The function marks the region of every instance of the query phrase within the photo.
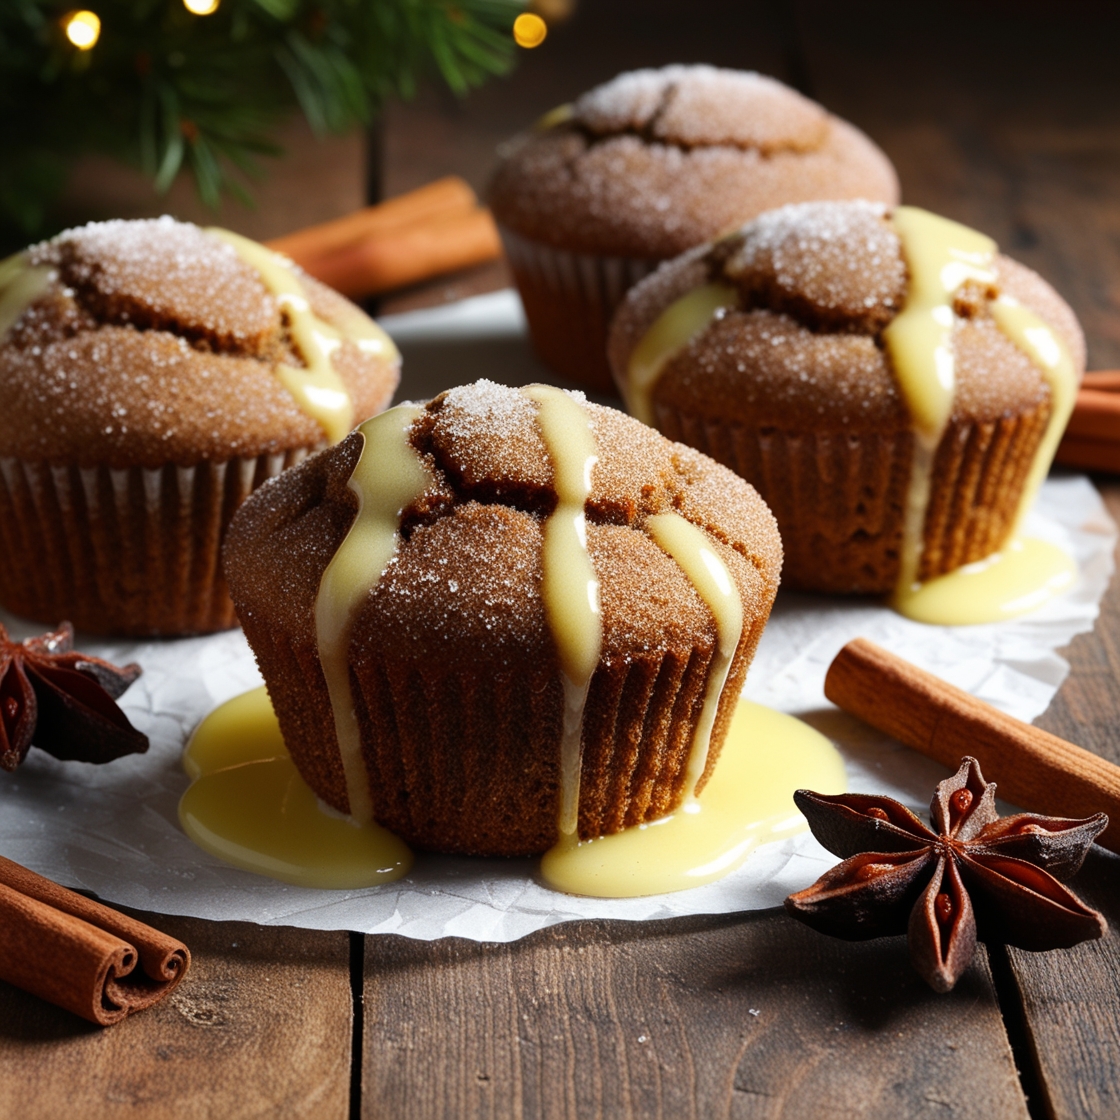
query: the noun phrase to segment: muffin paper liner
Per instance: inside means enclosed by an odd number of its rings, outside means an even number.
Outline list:
[[[454,852],[518,855],[544,851],[554,843],[560,780],[558,758],[543,750],[526,750],[526,743],[557,743],[564,700],[555,669],[491,672],[487,666],[427,663],[388,666],[363,655],[351,681],[376,819],[416,847],[436,846]],[[693,726],[703,700],[711,649],[682,662],[675,657],[649,658],[615,666],[601,665],[593,678],[585,719],[585,748],[580,790],[580,832],[584,839],[662,816],[681,795]],[[246,621],[247,634],[265,676],[271,681],[275,707],[295,764],[317,795],[340,811],[346,808],[345,781],[338,757],[326,685],[314,650],[272,630],[254,615]],[[740,682],[765,621],[764,617],[752,628],[734,671]]]
[[[661,261],[573,253],[527,239],[500,225],[499,230],[524,307],[533,346],[540,359],[562,377],[612,395],[616,392],[606,354],[608,330],[614,312],[628,290],[657,267]]]
[[[0,602],[13,613],[52,626],[64,619],[89,632],[140,636],[201,633],[233,627],[237,622],[220,568],[220,550],[225,530],[236,508],[254,488],[310,454],[305,448],[283,453],[182,467],[171,464],[156,469],[65,466],[0,457]]]
[[[829,592],[887,593],[896,585],[902,538],[902,518],[913,455],[913,439],[909,433],[850,436],[843,434],[794,434],[695,415],[654,402],[657,427],[666,436],[703,451],[754,484],[778,520],[784,548],[782,583],[784,587]],[[1028,413],[984,423],[951,423],[937,451],[919,575],[924,580],[990,555],[1006,542],[1035,450],[1044,432],[1050,407],[1044,402]]]

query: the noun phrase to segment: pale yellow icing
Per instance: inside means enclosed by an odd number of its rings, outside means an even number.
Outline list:
[[[715,619],[717,627],[717,646],[709,671],[704,702],[691,745],[685,784],[686,798],[694,798],[697,784],[704,773],[708,758],[711,734],[726,680],[742,634],[743,616],[741,597],[728,569],[703,531],[675,513],[666,513],[647,518],[646,528],[652,538],[681,568]]]
[[[542,115],[535,123],[534,131],[543,132],[568,122],[574,118],[574,107],[572,103],[565,103],[555,107]]]
[[[226,230],[212,228],[208,232],[233,247],[244,262],[257,271],[266,287],[276,299],[287,318],[292,340],[307,366],[300,368],[283,363],[277,364],[276,373],[302,410],[322,425],[330,443],[338,443],[353,427],[354,407],[343,380],[335,369],[332,356],[345,340],[351,341],[365,353],[393,358],[397,356],[396,348],[385,332],[357,310],[347,315],[341,330],[314,314],[307,299],[301,279],[287,259],[258,243]]]
[[[617,898],[659,894],[691,888],[720,879],[739,867],[756,846],[806,830],[807,824],[794,805],[791,794],[799,787],[824,792],[842,792],[845,787],[844,767],[838,752],[824,736],[792,717],[740,699],[716,768],[698,798],[689,800],[667,817],[581,844],[569,839],[550,850],[542,859],[541,874],[547,884],[557,890],[598,897]]]
[[[899,607],[906,616],[917,621],[940,625],[966,625],[1002,621],[1034,610],[1050,599],[1068,590],[1076,580],[1077,566],[1064,549],[1043,540],[1014,538],[1004,548],[988,557],[917,585],[899,595]]]
[[[553,848],[542,860],[542,877],[554,889],[602,897],[629,897],[680,890],[714,881],[736,869],[756,846],[806,829],[806,823],[792,804],[792,791],[798,787],[837,793],[844,789],[843,763],[830,741],[796,719],[740,700],[718,766],[698,798],[656,822],[583,844],[570,841]],[[373,823],[358,827],[318,803],[290,762],[263,687],[218,707],[199,727],[185,752],[184,766],[195,781],[182,798],[179,817],[187,834],[204,849],[235,866],[300,885],[354,889],[399,878],[409,871],[413,857],[402,841]]]
[[[631,415],[646,424],[655,425],[650,395],[667,363],[712,322],[713,318],[723,309],[739,307],[740,298],[736,289],[727,284],[709,283],[693,289],[669,305],[657,318],[632,351],[628,364],[625,391],[626,404]]]
[[[53,270],[49,267],[29,265],[25,253],[20,252],[0,262],[0,338],[4,337],[30,304],[47,289]]]
[[[584,507],[591,490],[591,475],[599,456],[587,412],[573,395],[548,386],[534,385],[521,390],[538,404],[537,422],[553,465],[558,504],[544,526],[542,593],[546,614],[560,660],[565,702],[561,748],[561,790],[559,825],[561,835],[575,834],[578,824],[579,792],[583,715],[591,678],[599,660],[602,637],[598,582],[587,548],[587,532]]]
[[[1056,452],[1075,405],[1078,387],[1078,376],[1068,347],[1054,329],[1037,315],[1007,294],[1002,294],[992,305],[992,313],[1001,330],[1042,370],[1051,391],[1051,413],[1046,431],[1035,455],[1020,501],[1015,528],[1019,531],[1051,466]]]
[[[914,207],[897,207],[890,218],[899,237],[909,276],[906,304],[883,332],[883,338],[912,420],[915,438],[915,452],[905,509],[899,589],[903,593],[916,582],[920,561],[934,456],[951,414],[956,382],[952,337],[954,324],[953,298],[968,279],[987,285],[994,284],[995,241],[957,223]]]
[[[358,512],[349,531],[323,575],[316,600],[315,619],[318,648],[332,707],[340,757],[343,765],[351,814],[360,824],[371,820],[372,806],[352,694],[348,664],[349,640],[354,613],[376,586],[399,545],[399,530],[402,511],[434,483],[431,473],[407,439],[407,433],[423,408],[404,404],[366,421],[359,428],[364,440],[363,449],[348,484],[358,499]]]
[[[955,389],[955,363],[952,349],[953,297],[967,280],[994,286],[996,245],[991,239],[957,223],[913,207],[897,207],[890,219],[900,239],[909,277],[906,305],[884,331],[884,340],[913,421],[915,451],[905,511],[900,575],[894,599],[898,611],[919,621],[955,625],[995,621],[1031,610],[1070,587],[1076,567],[1060,549],[1042,542],[1020,542],[1015,538],[1050,466],[1075,401],[1077,377],[1069,351],[1056,332],[1038,316],[1005,294],[990,305],[998,326],[1041,370],[1051,390],[1051,414],[1020,499],[1012,537],[1004,548],[986,560],[946,574],[923,585],[917,583],[935,452],[951,416]]]
[[[193,782],[180,801],[179,817],[186,834],[203,849],[234,866],[297,885],[333,889],[359,889],[402,877],[412,866],[412,853],[400,839],[373,822],[360,826],[318,802],[289,757],[264,687],[223,704],[206,718],[193,735],[182,761]]]

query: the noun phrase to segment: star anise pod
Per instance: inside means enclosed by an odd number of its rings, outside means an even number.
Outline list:
[[[786,898],[787,912],[821,932],[854,941],[907,933],[912,961],[923,978],[939,993],[950,990],[970,963],[977,939],[1038,951],[1066,947],[1101,936],[1107,927],[1103,915],[1087,906],[1059,882],[1078,872],[1095,837],[1108,825],[1104,813],[1080,821],[1025,813],[1000,819],[995,808],[995,784],[985,782],[976,759],[967,756],[956,775],[940,783],[931,804],[932,831],[899,802],[887,797],[853,794],[826,796],[799,789],[793,798],[822,846],[845,859],[810,887]]]
[[[134,728],[115,701],[142,672],[136,663],[121,667],[73,650],[73,628],[64,621],[57,631],[21,642],[12,641],[0,624],[0,768],[11,772],[22,762],[32,744],[61,759],[103,763],[130,753],[140,753],[148,750],[148,737]]]

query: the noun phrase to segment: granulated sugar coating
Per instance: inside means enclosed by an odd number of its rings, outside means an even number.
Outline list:
[[[154,468],[169,462],[180,466],[315,447],[325,440],[321,426],[301,409],[273,372],[278,361],[299,367],[304,361],[293,348],[281,310],[255,270],[243,263],[233,248],[195,226],[168,219],[96,223],[66,232],[27,251],[28,264],[50,270],[49,282],[0,342],[0,390],[6,405],[0,416],[0,455],[70,464]],[[335,364],[353,399],[358,420],[375,413],[388,403],[399,377],[395,360],[364,354],[349,340],[335,354]],[[340,326],[359,310],[302,272],[300,278],[315,314]]]
[[[538,431],[536,402],[516,391],[484,381],[437,396],[411,428],[409,440],[435,474],[432,489],[402,513],[400,548],[354,617],[349,659],[376,818],[420,848],[492,854],[532,854],[557,840],[559,757],[563,694],[557,657],[542,598],[542,526],[557,504],[552,462]],[[585,715],[579,829],[588,838],[664,815],[683,794],[684,766],[716,641],[715,621],[682,570],[644,531],[651,514],[674,511],[703,529],[740,590],[746,621],[713,740],[712,766],[776,590],[782,551],[772,516],[754,491],[734,474],[614,410],[577,398],[589,415],[598,453],[585,510],[589,553],[600,587],[603,644]],[[320,796],[343,811],[348,807],[312,620],[319,583],[355,512],[354,496],[346,486],[360,447],[355,436],[264,486],[246,503],[232,525],[224,559],[236,603],[300,771]]]
[[[642,131],[654,139],[685,148],[703,145],[727,145],[743,149],[754,148],[767,155],[780,150],[812,151],[822,146],[828,130],[828,114],[819,106],[778,81],[753,72],[728,71],[702,66],[672,66],[626,73],[580,97],[573,106],[573,119],[596,136]]]
[[[631,353],[664,310],[688,291],[712,280],[737,288],[741,306],[721,313],[666,364],[652,391],[651,402],[658,429],[713,456],[752,482],[775,512],[786,547],[786,586],[833,591],[887,592],[898,576],[904,506],[913,458],[912,424],[881,334],[906,302],[907,272],[900,242],[883,207],[863,201],[794,204],[761,216],[735,233],[666,264],[629,293],[612,326],[609,352],[615,378],[624,385]],[[1078,369],[1084,369],[1085,342],[1071,309],[1038,275],[1004,256],[996,257],[994,287],[967,286],[957,295],[953,338],[956,384],[952,417],[937,453],[920,579],[987,556],[1005,541],[1030,463],[1050,412],[1050,391],[1042,372],[997,326],[989,306],[1004,291],[1048,321],[1065,339]]]
[[[668,258],[764,211],[789,202],[827,198],[866,198],[894,204],[898,197],[897,179],[887,158],[862,133],[775,80],[754,74],[693,65],[627,73],[577,99],[570,119],[547,130],[524,134],[510,145],[491,185],[490,198],[497,220],[520,235],[551,246],[581,253],[658,260]]]
[[[887,219],[887,208],[875,203],[856,201],[846,204],[814,202],[783,207],[758,217],[744,232],[741,244],[724,265],[724,274],[752,293],[752,300],[774,310],[788,310],[819,329],[824,327],[873,334],[882,329],[900,309],[907,279],[899,239]]]

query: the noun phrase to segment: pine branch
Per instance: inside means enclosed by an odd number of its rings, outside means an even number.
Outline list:
[[[0,163],[0,240],[24,242],[47,231],[51,204],[64,184],[67,167],[83,152],[103,153],[141,168],[160,192],[188,169],[204,202],[214,206],[224,193],[247,199],[252,178],[260,173],[259,157],[277,154],[276,130],[292,113],[302,113],[317,133],[340,132],[369,123],[386,98],[412,96],[423,77],[438,76],[458,95],[511,68],[514,51],[509,29],[524,0],[222,0],[216,13],[204,18],[191,15],[179,0],[84,0],[102,19],[101,37],[91,51],[77,51],[64,37],[61,18],[72,8],[68,0],[0,0],[0,117],[5,157]]]

